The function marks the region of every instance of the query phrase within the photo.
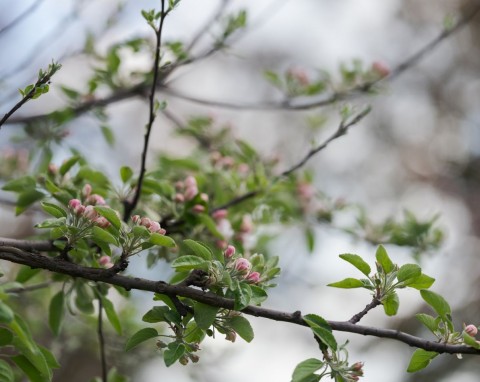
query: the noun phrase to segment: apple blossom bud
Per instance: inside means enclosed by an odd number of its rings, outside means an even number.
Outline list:
[[[250,170],[250,169],[249,165],[245,163],[242,163],[238,165],[237,171],[241,174],[247,174]]]
[[[236,248],[232,245],[228,245],[224,252],[224,254],[225,258],[229,259],[230,258],[235,254],[236,250]]]
[[[147,228],[149,228],[152,223],[152,222],[149,218],[145,217],[142,217],[140,221],[140,225],[145,226]]]
[[[235,266],[234,264],[235,269],[239,272],[243,272],[247,273],[251,268],[251,264],[247,259],[243,258],[238,258],[235,262]]]
[[[197,186],[189,186],[191,187],[187,187],[187,189],[185,190],[184,197],[186,201],[191,200],[198,194],[198,190]]]
[[[471,336],[475,336],[478,332],[478,330],[476,326],[472,324],[466,326],[464,330],[467,334]]]
[[[248,233],[252,231],[253,229],[253,223],[250,215],[244,215],[242,219],[242,222],[240,227],[240,231],[244,233]]]
[[[216,243],[215,243],[218,248],[223,249],[227,246],[227,242],[224,240],[217,240]]]
[[[258,283],[260,280],[260,273],[258,272],[252,272],[248,274],[245,279],[250,282],[253,283]]]
[[[363,367],[363,363],[361,362],[357,362],[351,366],[351,370],[356,371],[361,371]]]
[[[222,166],[226,167],[228,168],[233,166],[235,162],[233,158],[228,156],[226,156],[222,158],[220,162]]]
[[[84,214],[85,217],[91,220],[94,220],[98,215],[96,211],[95,211],[93,206],[90,205],[85,207]]]
[[[92,187],[89,183],[85,184],[82,190],[82,193],[85,198],[89,197],[92,191]]]
[[[198,363],[199,359],[199,356],[195,354],[190,354],[189,356],[190,360],[194,363]]]
[[[177,193],[174,198],[174,201],[177,203],[183,203],[185,200],[185,198],[183,194]]]
[[[83,215],[86,207],[80,204],[81,205],[76,206],[74,209],[75,214],[78,216],[82,215],[82,213]]]
[[[184,187],[184,182],[182,181],[179,181],[175,182],[174,186],[177,191],[179,191],[183,190],[185,186]]]
[[[100,217],[95,218],[94,222],[100,227],[102,228],[106,228],[110,226],[110,222],[104,217],[102,216],[98,216]]]
[[[201,193],[200,196],[201,200],[205,201],[206,202],[210,201],[209,200],[209,196],[205,193]]]
[[[390,73],[390,69],[385,63],[378,61],[376,61],[372,63],[372,70],[382,78],[388,76]]]
[[[162,349],[167,347],[168,345],[164,342],[160,340],[157,340],[156,344],[157,348]]]
[[[156,233],[161,234],[159,235],[164,235],[166,234],[166,230],[164,228],[160,228]]]
[[[235,342],[237,335],[235,331],[230,331],[226,333],[226,337],[224,338],[228,341],[231,341],[233,343]]]
[[[160,230],[161,228],[159,223],[155,221],[152,221],[148,228],[150,231],[151,232],[156,232]]]
[[[134,223],[136,224],[140,224],[141,217],[139,216],[141,215],[133,215],[131,218]]]
[[[106,203],[103,197],[97,194],[91,194],[85,201],[93,205],[105,205]]]
[[[55,164],[51,163],[50,163],[47,170],[49,174],[53,175],[57,174],[58,170],[58,168]]]
[[[216,220],[218,220],[225,219],[228,215],[228,211],[225,209],[219,209],[221,210],[217,210],[212,213],[212,218]]]
[[[195,178],[192,176],[187,176],[187,177],[184,182],[185,186],[185,187],[189,188],[190,187],[197,187],[197,183]]]
[[[185,356],[181,356],[179,360],[180,364],[185,365],[189,364],[187,363],[189,362],[187,357]]]
[[[106,268],[110,268],[114,265],[111,261],[111,257],[106,255],[100,257],[99,262],[100,265]]]
[[[205,212],[205,207],[203,205],[197,204],[192,207],[192,211],[196,213],[200,213]]]
[[[81,201],[78,199],[71,199],[68,203],[69,207],[72,209],[74,209],[80,205],[81,205]]]

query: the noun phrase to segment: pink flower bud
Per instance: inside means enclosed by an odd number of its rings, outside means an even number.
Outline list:
[[[357,362],[351,366],[351,370],[356,371],[361,371],[363,367],[363,363],[361,362]]]
[[[220,161],[220,164],[225,167],[229,168],[233,166],[235,162],[233,158],[228,156],[224,156]]]
[[[83,188],[82,193],[85,198],[89,197],[92,191],[92,186],[89,184],[85,184]]]
[[[106,255],[100,257],[99,262],[100,265],[106,268],[110,268],[114,265],[113,264],[111,261],[111,257]]]
[[[195,186],[189,186],[185,191],[184,196],[186,201],[191,200],[198,194],[198,188]]]
[[[223,249],[227,246],[227,242],[224,240],[217,240],[216,243],[215,243],[218,248]]]
[[[472,324],[466,326],[464,330],[467,334],[471,336],[475,336],[478,332],[478,330],[476,326]]]
[[[74,209],[80,205],[81,205],[81,201],[78,199],[71,199],[68,203],[69,207],[72,209]]]
[[[288,69],[287,75],[294,79],[300,84],[304,86],[308,86],[310,82],[310,81],[305,71],[301,69],[297,68],[293,68],[289,70]]]
[[[78,216],[82,215],[84,212],[86,207],[80,204],[81,205],[76,206],[74,209],[75,214]]]
[[[253,229],[253,223],[250,215],[244,215],[242,219],[242,222],[240,227],[240,231],[244,233],[248,233],[252,231]]]
[[[192,211],[196,213],[201,213],[205,212],[205,207],[203,205],[197,204],[192,207]]]
[[[155,232],[159,231],[161,228],[160,224],[156,221],[152,221],[148,228],[152,233]]]
[[[156,233],[161,234],[159,235],[164,235],[166,234],[166,230],[164,228],[160,228]]]
[[[96,211],[95,211],[93,206],[90,205],[85,207],[84,214],[85,217],[91,220],[94,220],[98,215]]]
[[[182,181],[179,181],[175,182],[174,186],[177,191],[181,191],[183,190],[185,186],[184,187],[184,182]]]
[[[250,282],[253,283],[258,283],[260,280],[260,273],[258,272],[252,272],[248,274],[245,279]]]
[[[228,341],[231,341],[232,343],[235,342],[237,336],[235,331],[230,331],[226,333],[226,337],[224,338]]]
[[[140,225],[145,226],[147,228],[149,228],[152,223],[152,222],[149,218],[145,217],[142,217],[140,220]]]
[[[141,215],[133,215],[131,218],[134,223],[136,224],[140,224],[141,217],[139,216]]]
[[[219,209],[221,210],[217,210],[212,213],[212,218],[216,220],[218,220],[225,219],[228,215],[228,211],[225,209]]]
[[[225,258],[229,259],[230,258],[235,254],[236,250],[236,248],[232,245],[228,245],[224,252],[224,254]]]
[[[390,73],[390,69],[385,63],[378,61],[376,61],[372,63],[372,70],[382,78],[388,76]]]
[[[210,158],[213,164],[215,164],[221,160],[222,156],[220,152],[216,151],[215,151],[211,153]]]
[[[247,273],[251,268],[251,264],[247,259],[243,258],[238,258],[235,262],[234,268],[239,272],[243,272]]]
[[[54,175],[58,172],[58,168],[55,164],[51,163],[50,163],[47,170],[49,174]]]
[[[239,164],[237,169],[238,173],[245,175],[246,174],[250,171],[250,169],[249,165],[245,163],[240,163],[242,164]]]
[[[193,187],[197,187],[197,183],[195,178],[193,176],[189,176],[185,179],[184,183],[186,188]]]
[[[94,221],[98,226],[102,228],[106,228],[110,226],[110,222],[104,217],[103,216],[99,216],[94,219]]]
[[[185,198],[183,194],[177,193],[174,198],[174,201],[177,203],[183,203],[185,200]]]
[[[85,201],[93,205],[105,205],[106,203],[104,199],[104,198],[97,194],[91,194]]]
[[[201,200],[205,201],[206,202],[210,201],[209,200],[209,196],[205,193],[201,193],[200,196]]]

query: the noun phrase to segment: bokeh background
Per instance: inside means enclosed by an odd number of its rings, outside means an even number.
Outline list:
[[[455,325],[480,324],[480,268],[478,264],[480,225],[480,54],[480,16],[460,31],[446,40],[417,64],[384,86],[379,95],[359,97],[349,103],[359,108],[372,104],[373,112],[346,135],[310,161],[307,167],[315,173],[315,188],[331,196],[364,205],[372,219],[380,221],[388,216],[401,217],[405,208],[426,220],[439,213],[438,223],[447,235],[441,249],[420,258],[425,272],[437,279],[434,290],[446,297],[454,309]],[[279,100],[279,93],[263,79],[264,69],[282,71],[294,67],[312,73],[321,68],[338,77],[338,65],[360,59],[367,65],[379,60],[392,68],[440,34],[446,18],[468,13],[479,1],[434,0],[414,1],[337,0],[255,1],[227,1],[226,12],[246,8],[250,24],[225,52],[220,52],[175,72],[168,85],[184,94],[208,100],[248,103]],[[0,114],[9,110],[18,99],[18,90],[34,80],[39,67],[45,67],[53,58],[63,64],[50,93],[20,110],[19,117],[52,110],[66,104],[64,95],[54,87],[59,84],[82,90],[91,71],[91,61],[81,53],[90,34],[100,52],[132,35],[152,40],[152,32],[139,14],[142,9],[159,8],[159,1],[80,0],[76,1],[33,0],[27,1],[1,0],[0,13]],[[233,344],[219,339],[205,343],[199,365],[165,367],[161,358],[147,346],[121,369],[137,381],[272,381],[289,381],[295,365],[306,358],[321,357],[308,329],[252,318],[256,338],[249,346],[240,340]],[[271,244],[271,252],[280,255],[283,272],[266,306],[281,310],[313,312],[333,320],[348,319],[370,301],[366,292],[329,289],[324,285],[350,275],[351,268],[337,259],[338,253],[355,252],[372,261],[375,247],[353,238],[328,224],[315,226],[316,246],[309,255],[301,226],[266,227],[279,235]],[[312,140],[321,141],[338,126],[340,104],[306,111],[236,109],[203,105],[160,93],[158,98],[167,100],[170,109],[182,118],[203,113],[231,125],[235,136],[246,139],[266,155],[278,155],[282,169],[299,160],[310,149]],[[120,165],[138,168],[148,107],[143,99],[133,98],[110,105],[106,110],[117,143],[111,148],[101,136],[98,119],[86,114],[69,124],[65,147],[55,147],[55,161],[60,164],[73,146],[91,159],[93,165],[115,176]],[[365,361],[365,381],[413,382],[478,381],[478,357],[443,356],[434,360],[429,368],[412,376],[405,372],[412,349],[398,342],[338,333],[338,341],[350,340],[350,359]],[[55,380],[83,381],[97,374],[95,336],[79,322],[76,335],[55,346],[64,365]],[[184,0],[166,21],[164,39],[190,41],[219,8],[219,1]],[[369,313],[362,323],[428,336],[412,314],[426,310],[417,293],[402,292],[399,315],[387,319],[380,310]],[[15,219],[8,194],[0,193],[0,237],[24,237],[32,233],[30,226],[40,217],[34,211]],[[151,149],[182,155],[193,149],[190,141],[171,136],[173,125],[168,119],[159,117],[154,126]],[[11,123],[0,130],[0,158],[13,150],[30,150],[34,142],[11,143],[22,127]],[[128,73],[133,69],[144,70],[152,65],[148,52],[135,56],[125,52],[121,69]],[[399,263],[412,261],[410,251],[391,246],[388,251]],[[328,118],[322,129],[310,129],[306,120],[315,117]],[[207,34],[194,49],[199,53],[208,48],[213,40]],[[150,296],[137,294],[140,312],[151,304]],[[109,345],[113,348],[125,340],[111,336]]]

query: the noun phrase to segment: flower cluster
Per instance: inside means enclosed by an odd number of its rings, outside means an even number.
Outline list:
[[[156,221],[154,221],[146,217],[142,217],[139,215],[133,215],[131,218],[134,223],[145,227],[151,232],[153,233],[157,233],[161,235],[165,235],[166,234],[166,230],[165,229],[161,227],[160,223]]]
[[[68,204],[70,208],[77,217],[81,217],[102,228],[106,228],[110,226],[110,222],[104,217],[98,214],[95,210],[93,205],[86,205],[88,206],[83,205],[79,199],[71,199]]]
[[[236,167],[236,173],[242,175],[247,175],[250,171],[250,166],[246,163],[239,163],[235,166],[236,163],[233,157],[229,156],[223,156],[219,151],[214,151],[210,156],[210,160],[213,166],[219,169],[231,169]]]
[[[363,369],[363,363],[359,362],[357,362],[351,366],[344,375],[346,381],[350,381],[354,382],[359,381],[360,377],[364,376]]]
[[[236,252],[236,248],[232,245],[228,245],[224,252],[224,256],[228,267],[232,272],[232,276],[236,276],[241,278],[245,280],[250,283],[256,283],[260,282],[261,277],[260,273],[252,270],[252,265],[248,259],[241,257],[233,258]]]
[[[192,176],[187,176],[184,181],[179,181],[175,183],[175,187],[177,192],[174,198],[175,202],[182,203],[190,201],[194,199],[199,193],[198,187],[196,179]],[[196,213],[202,213],[206,211],[205,205],[200,204],[196,204],[192,207],[192,211]],[[200,193],[200,199],[207,203],[209,199],[208,195],[204,193]]]
[[[379,61],[376,61],[372,63],[371,70],[374,73],[379,77],[382,78],[387,77],[390,73],[391,72],[389,67],[384,63]]]

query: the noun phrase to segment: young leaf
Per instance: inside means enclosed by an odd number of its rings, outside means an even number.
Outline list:
[[[20,215],[23,212],[31,205],[40,200],[44,198],[45,196],[43,193],[34,189],[30,189],[19,194],[16,204],[16,207],[15,212],[16,216]]]
[[[14,318],[14,314],[12,310],[9,306],[4,303],[0,301],[0,323],[8,323],[12,322]]]
[[[64,176],[80,159],[80,157],[76,156],[74,156],[65,161],[60,167],[59,171],[60,175]]]
[[[382,302],[384,308],[385,314],[389,315],[387,316],[392,316],[396,315],[397,312],[399,307],[399,299],[397,294],[395,293],[391,293],[387,295],[387,296]]]
[[[475,338],[471,336],[464,331],[463,330],[462,335],[463,339],[465,344],[472,347],[476,349],[480,349],[480,343],[477,342]]]
[[[435,279],[427,275],[422,273],[421,275],[416,278],[409,280],[404,284],[407,286],[419,290],[423,289],[427,289],[431,287],[435,281]]]
[[[310,358],[298,364],[295,368],[292,377],[292,382],[303,382],[311,380],[306,378],[311,378],[315,375],[313,373],[323,367],[324,362],[314,358]],[[320,377],[319,375],[316,377]],[[312,379],[312,381],[314,380],[316,379]]]
[[[350,263],[363,273],[364,275],[368,277],[371,272],[371,269],[368,263],[365,262],[359,255],[353,254],[341,254],[340,257],[341,258],[346,261]]]
[[[6,361],[2,360],[0,360],[0,381],[5,382],[13,382],[15,381],[13,372],[10,366]]]
[[[101,297],[102,300],[102,304],[108,319],[112,326],[119,335],[122,335],[122,330],[121,323],[113,305],[113,303],[108,299],[104,297]]]
[[[303,317],[305,321],[310,327],[314,333],[322,342],[324,344],[330,348],[335,351],[337,350],[337,343],[334,336],[333,337],[332,331],[327,321],[321,317],[317,315],[313,314],[309,314]]]
[[[178,272],[186,271],[194,269],[200,269],[207,270],[209,263],[201,258],[197,256],[190,255],[186,255],[178,258],[174,260],[170,265]]]
[[[377,249],[376,254],[376,258],[377,262],[381,265],[385,272],[385,273],[389,273],[394,269],[394,265],[390,258],[389,257],[386,250],[385,249],[381,244]]]
[[[18,178],[10,181],[3,185],[2,189],[6,191],[18,192],[22,192],[29,189],[33,189],[36,187],[36,183],[35,179],[31,176],[23,176],[25,177]]]
[[[347,289],[364,287],[364,283],[361,280],[353,278],[346,278],[346,279],[333,283],[327,284],[327,286],[341,288]]]
[[[435,311],[440,317],[445,318],[451,314],[451,309],[447,301],[443,297],[436,293],[428,290],[421,290],[420,293],[422,297]]]
[[[51,203],[46,202],[42,202],[41,205],[42,209],[47,213],[57,218],[67,217],[67,214],[65,210],[59,206],[56,205]]]
[[[158,336],[159,334],[156,329],[152,328],[144,328],[138,331],[130,337],[125,346],[125,351],[127,352],[141,343],[147,340]]]
[[[155,306],[142,317],[142,320],[145,322],[152,323],[163,322],[167,321],[165,315],[169,310],[170,312],[170,308],[166,306]]]
[[[236,310],[241,310],[248,306],[250,302],[252,295],[252,291],[249,284],[243,283],[237,283],[237,287],[234,291],[234,295],[235,299],[234,308]]]
[[[432,333],[436,331],[438,329],[438,325],[435,318],[427,314],[420,313],[415,315],[417,319],[429,329]]]
[[[130,167],[126,166],[122,166],[120,169],[120,175],[123,182],[124,183],[128,182],[132,177],[133,175],[133,171]]]
[[[400,267],[397,274],[397,278],[400,282],[412,279],[418,278],[421,274],[421,269],[418,265],[414,264],[405,264]]]
[[[414,353],[413,354],[407,369],[407,372],[415,372],[420,370],[428,366],[432,359],[436,357],[438,353],[421,349],[416,349]]]
[[[11,331],[5,328],[1,327],[0,328],[0,347],[4,346],[9,345],[11,344],[13,339],[13,335]]]
[[[184,244],[197,256],[202,258],[206,260],[212,260],[213,256],[213,255],[210,249],[203,244],[199,242],[197,242],[193,240],[188,239],[183,241],[183,245]]]
[[[112,209],[108,207],[101,206],[98,206],[94,207],[95,211],[99,213],[100,215],[104,217],[118,230],[119,230],[121,226],[121,222],[116,212]]]
[[[176,245],[175,241],[170,237],[156,233],[152,233],[150,236],[149,242],[155,245],[166,247],[175,247]]]
[[[45,229],[65,226],[66,222],[66,218],[65,217],[61,217],[59,218],[55,218],[47,219],[44,221],[35,225],[35,227],[41,229]]]
[[[254,337],[254,333],[250,323],[245,317],[241,316],[233,316],[228,322],[231,328],[233,328],[236,333],[243,339],[247,342],[251,342],[252,341]]]
[[[11,358],[14,363],[23,371],[28,378],[30,382],[50,382],[50,378],[48,378],[41,374],[37,368],[30,362],[28,358],[23,355],[12,356]]]
[[[206,330],[212,325],[216,318],[217,313],[219,309],[218,307],[215,307],[198,302],[194,302],[194,318],[199,328]]]
[[[49,311],[49,324],[50,328],[55,335],[58,336],[62,322],[64,314],[64,310],[65,304],[64,299],[64,295],[63,291],[59,291],[52,299],[50,302]]]
[[[185,352],[185,345],[176,341],[175,342],[171,342],[165,350],[163,354],[164,358],[165,365],[168,367],[170,366],[178,360]]]
[[[100,241],[117,246],[118,246],[118,240],[111,234],[105,230],[97,226],[93,226],[92,229],[92,234],[94,239]]]

